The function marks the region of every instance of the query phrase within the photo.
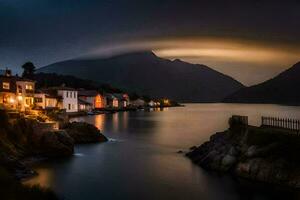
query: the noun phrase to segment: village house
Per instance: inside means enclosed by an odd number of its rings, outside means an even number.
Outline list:
[[[146,104],[145,100],[141,98],[138,98],[138,99],[130,101],[130,105],[134,106],[135,107],[144,107]]]
[[[117,97],[116,97],[112,94],[105,94],[107,105],[107,107],[112,108],[119,108],[119,101]]]
[[[0,106],[6,109],[16,109],[21,111],[25,111],[27,109],[31,109],[34,105],[34,100],[35,82],[31,80],[12,75],[11,70],[5,69],[7,70],[1,70],[0,73]]]
[[[90,103],[80,98],[78,98],[78,110],[81,111],[89,112],[93,110],[93,105]]]
[[[129,98],[128,94],[116,93],[114,93],[113,96],[117,98],[119,103],[118,102],[118,107],[120,108],[124,108],[128,107],[129,103]]]
[[[106,98],[98,92],[94,90],[79,90],[78,93],[78,97],[80,101],[81,99],[83,104],[83,101],[88,103],[91,104],[91,108],[94,109],[102,109],[106,107]]]
[[[78,112],[78,91],[72,88],[68,87],[67,87],[64,85],[63,85],[59,87],[52,87],[44,90],[45,93],[51,94],[54,96],[52,97],[57,97],[58,103],[57,105],[59,109],[65,109],[67,113]]]
[[[61,109],[63,108],[62,103],[62,97],[56,95],[56,93],[50,91],[46,91],[40,90],[34,94],[34,98],[35,108],[40,109]]]

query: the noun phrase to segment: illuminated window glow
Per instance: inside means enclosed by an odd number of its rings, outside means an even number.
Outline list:
[[[8,82],[3,82],[3,89],[9,90],[10,88],[10,83]]]

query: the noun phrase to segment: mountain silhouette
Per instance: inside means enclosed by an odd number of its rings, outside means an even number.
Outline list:
[[[58,74],[71,75],[81,78],[92,80],[101,83],[108,83],[114,86],[158,98],[167,97],[182,102],[219,102],[229,95],[244,87],[241,83],[228,76],[218,72],[204,65],[187,63],[178,59],[174,60],[170,60],[158,57],[151,51],[137,52],[124,54],[106,58],[80,59],[69,60],[56,63],[38,69],[38,72],[50,73],[54,72]]]
[[[241,103],[270,103],[292,105],[300,105],[300,62],[297,63],[290,68],[281,73],[277,76],[269,80],[257,85],[241,89],[233,94],[224,99],[224,102]]]

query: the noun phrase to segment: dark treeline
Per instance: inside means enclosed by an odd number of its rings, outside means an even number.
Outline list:
[[[34,78],[36,82],[36,86],[38,89],[43,88],[58,86],[60,86],[64,84],[68,87],[79,88],[83,88],[89,90],[97,90],[101,92],[116,93],[120,93],[125,91],[120,90],[122,89],[115,88],[108,84],[100,84],[96,82],[90,80],[82,79],[72,76],[68,75],[59,75],[55,73],[38,73],[34,75]]]

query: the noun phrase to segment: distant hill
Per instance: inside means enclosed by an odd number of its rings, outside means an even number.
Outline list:
[[[96,90],[100,92],[117,93],[126,92],[116,88],[115,88],[108,84],[100,84],[96,82],[84,79],[81,79],[73,76],[67,75],[59,75],[55,73],[37,73],[34,75],[34,79],[36,82],[36,89],[40,89],[43,88],[60,86],[64,84],[69,87],[79,89],[81,88],[89,90]]]
[[[108,83],[116,87],[126,89],[155,97],[167,97],[182,102],[219,102],[227,96],[244,87],[241,83],[226,75],[220,73],[204,65],[192,64],[177,60],[173,61],[157,57],[153,52],[138,52],[136,53],[131,53],[115,56],[109,58],[89,59],[77,59],[64,61],[52,64],[39,69],[38,72],[52,73],[54,72],[60,74],[70,75],[99,82]]]
[[[243,103],[270,103],[292,105],[300,105],[300,62],[299,62],[293,66],[272,79],[257,85],[250,87],[244,88],[231,95],[224,99],[224,102]]]

